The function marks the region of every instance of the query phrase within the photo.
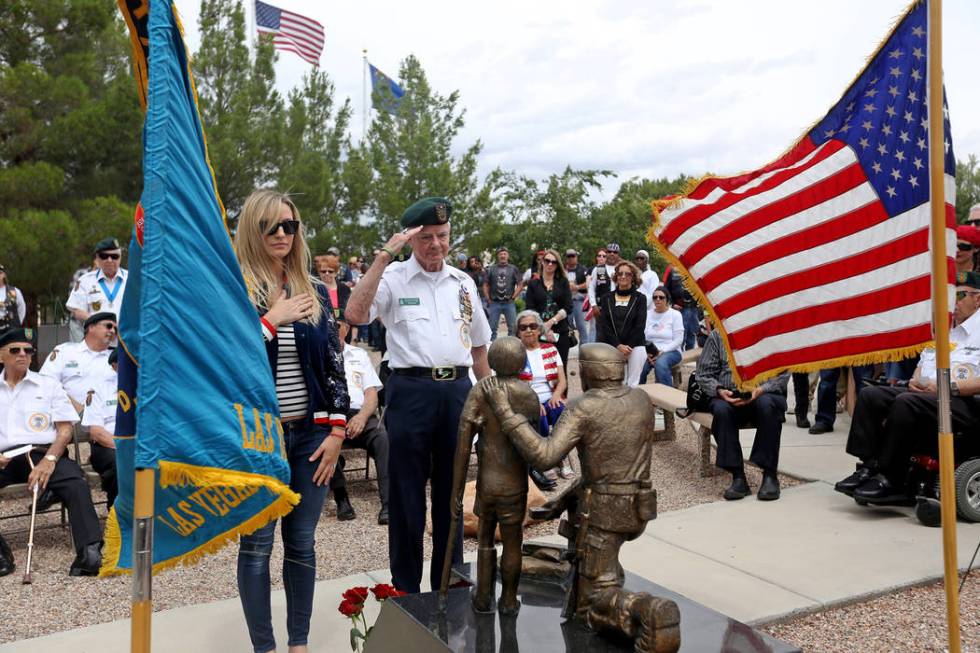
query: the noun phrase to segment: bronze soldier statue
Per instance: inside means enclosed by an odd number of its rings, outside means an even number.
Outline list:
[[[521,606],[516,596],[521,573],[523,529],[528,489],[528,465],[501,430],[497,417],[487,402],[482,388],[476,387],[470,391],[462,410],[454,469],[453,488],[452,523],[457,524],[462,508],[462,497],[474,435],[479,434],[477,449],[478,465],[477,469],[475,514],[479,517],[478,538],[477,579],[472,608],[478,612],[493,612],[496,569],[495,531],[499,523],[503,546],[500,564],[502,587],[499,612],[504,615],[516,614]],[[507,405],[509,413],[537,422],[540,409],[537,394],[517,376],[526,364],[526,354],[522,342],[514,336],[496,339],[488,351],[489,366],[496,372],[501,401]],[[444,569],[443,586],[448,582],[448,569]]]
[[[570,402],[548,438],[541,438],[532,425],[537,419],[515,411],[503,383],[489,377],[480,383],[503,431],[531,465],[543,470],[557,465],[572,449],[577,447],[582,467],[581,483],[560,508],[569,509],[569,518],[558,531],[568,537],[573,549],[573,579],[564,616],[581,619],[591,628],[608,636],[632,638],[636,652],[672,653],[680,647],[679,611],[675,602],[645,593],[624,591],[624,572],[617,558],[622,544],[639,536],[656,513],[656,494],[649,479],[655,411],[644,391],[623,386],[625,363],[621,353],[607,344],[595,343],[580,347],[579,362],[584,393]]]

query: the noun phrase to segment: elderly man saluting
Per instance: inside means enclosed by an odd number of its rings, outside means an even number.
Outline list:
[[[101,562],[101,530],[88,486],[77,463],[64,455],[71,436],[71,424],[78,421],[78,416],[61,385],[56,380],[28,370],[34,349],[29,331],[17,328],[0,334],[0,361],[4,368],[0,378],[0,452],[8,451],[28,444],[34,448],[26,454],[9,458],[0,454],[0,487],[25,481],[31,486],[38,482],[42,490],[48,487],[68,508],[69,521],[77,555],[69,570],[69,576],[97,576]]]
[[[488,375],[487,348],[491,335],[476,286],[467,273],[444,263],[449,250],[452,205],[446,198],[434,197],[418,201],[405,211],[400,221],[405,230],[391,237],[357,285],[349,300],[345,315],[351,323],[368,323],[379,317],[387,329],[387,344],[392,374],[387,381],[386,423],[390,445],[389,556],[394,586],[405,592],[419,592],[422,574],[426,500],[425,483],[431,480],[433,553],[430,579],[432,588],[438,587],[448,537],[453,466],[461,410],[472,385],[469,375],[471,366],[478,379]],[[414,252],[407,262],[390,264],[407,243]],[[454,557],[461,562],[462,532],[460,528]]]

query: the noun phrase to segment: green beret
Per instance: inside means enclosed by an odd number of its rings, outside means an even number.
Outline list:
[[[25,343],[34,344],[36,333],[34,329],[30,328],[23,328],[15,327],[0,333],[0,348],[12,343]]]
[[[111,238],[106,238],[98,242],[95,247],[95,253],[120,249],[121,247],[118,240],[110,237]]]
[[[417,201],[405,210],[401,218],[401,225],[405,228],[427,225],[437,225],[447,223],[452,213],[452,204],[448,199],[440,197],[431,197]]]
[[[969,271],[964,272],[958,272],[956,276],[956,286],[968,286],[976,289],[980,289],[980,273]]]

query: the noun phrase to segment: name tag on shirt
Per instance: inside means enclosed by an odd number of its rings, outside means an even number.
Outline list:
[[[419,297],[407,297],[405,298],[399,298],[399,306],[417,306],[421,303]]]

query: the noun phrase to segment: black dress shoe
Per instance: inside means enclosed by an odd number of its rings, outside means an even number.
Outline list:
[[[834,426],[819,422],[817,422],[809,428],[808,433],[813,434],[819,434],[828,433],[833,431],[833,427]]]
[[[551,491],[557,486],[557,482],[550,480],[541,473],[534,469],[531,469],[529,474],[531,479],[540,490],[545,491]]]
[[[855,490],[874,476],[876,471],[860,462],[856,467],[856,471],[850,475],[835,484],[834,489],[848,496],[853,496]]]
[[[0,535],[0,576],[5,576],[11,573],[15,570],[15,563],[12,551],[6,541]]]
[[[757,494],[757,499],[763,501],[768,501],[777,500],[780,496],[781,491],[777,477],[769,474],[764,474],[760,488]]]
[[[733,478],[731,485],[723,492],[723,498],[730,501],[734,500],[738,500],[747,496],[752,493],[744,476],[743,476]]]
[[[356,513],[347,496],[336,499],[337,514],[336,514],[338,521],[348,521],[356,519]]]
[[[796,424],[798,428],[810,428],[811,424],[806,415],[796,415]]]
[[[909,503],[909,498],[902,488],[896,487],[883,474],[878,474],[854,490],[853,499],[877,505],[900,505]]]
[[[96,543],[88,544],[78,551],[77,555],[70,568],[69,572],[69,576],[75,577],[86,576],[97,576],[102,562],[102,555],[101,553],[102,545],[101,541]]]
[[[388,508],[387,506],[382,506],[382,507],[378,514],[377,521],[379,525],[386,525],[389,523]]]

